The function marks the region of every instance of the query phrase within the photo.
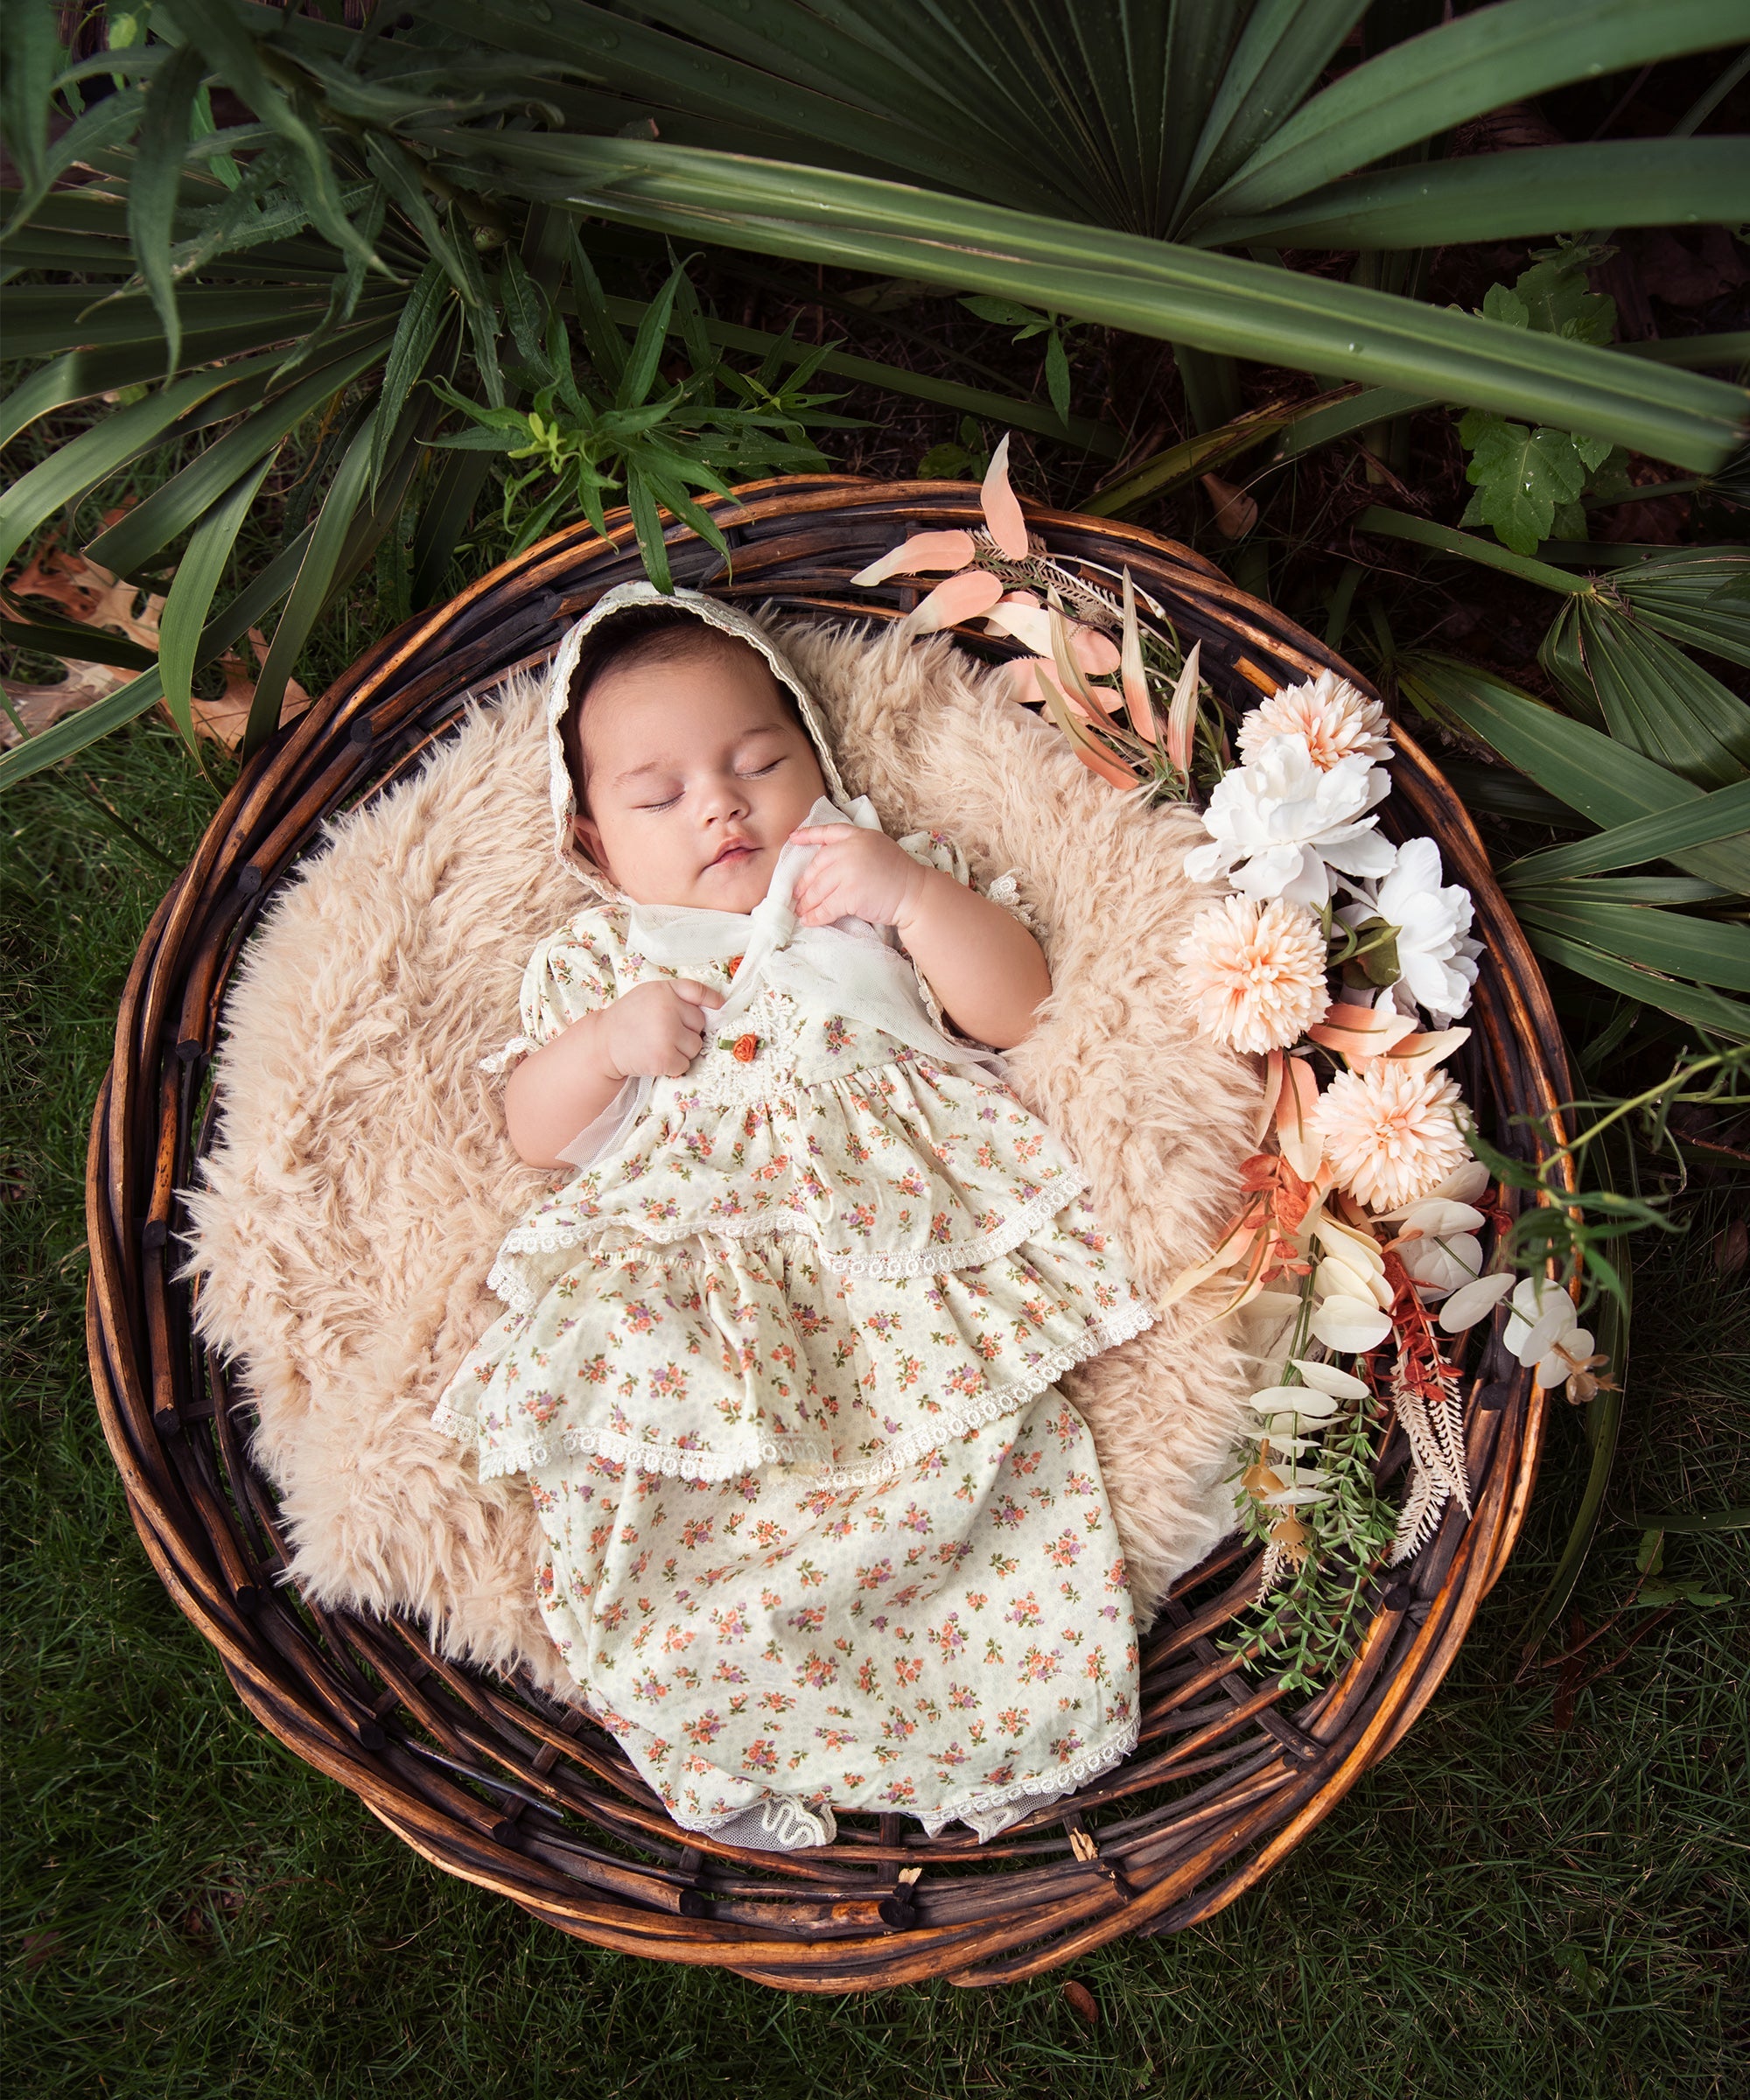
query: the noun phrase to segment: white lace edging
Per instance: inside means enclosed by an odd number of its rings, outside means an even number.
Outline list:
[[[906,1433],[866,1466],[834,1466],[828,1448],[817,1439],[802,1435],[756,1439],[756,1457],[692,1450],[584,1425],[567,1427],[558,1438],[559,1448],[573,1455],[599,1455],[628,1464],[640,1473],[715,1484],[738,1478],[765,1465],[814,1469],[808,1488],[837,1492],[889,1480],[947,1442],[1017,1411],[1076,1364],[1121,1343],[1155,1323],[1156,1313],[1139,1298],[1116,1314],[1090,1324],[1077,1342],[1060,1346],[1031,1368],[1026,1376]],[[479,1476],[483,1481],[554,1464],[556,1454],[551,1441],[534,1438],[479,1454]],[[431,1420],[462,1441],[478,1435],[478,1424],[440,1404]]]
[[[531,1054],[542,1046],[525,1035],[518,1035],[511,1040],[500,1050],[477,1060],[477,1068],[486,1074],[496,1075],[505,1073],[514,1060]]]
[[[1030,931],[1038,935],[1040,930],[1033,915],[1020,897],[1017,878],[1021,871],[1011,868],[993,879],[983,892],[986,898],[1005,908]]]
[[[1043,1186],[1004,1225],[976,1237],[910,1252],[836,1254],[826,1248],[817,1228],[801,1218],[764,1215],[709,1219],[687,1226],[668,1222],[661,1235],[647,1231],[634,1217],[612,1215],[563,1225],[515,1228],[507,1235],[486,1283],[513,1311],[531,1312],[536,1301],[528,1287],[505,1266],[505,1256],[558,1251],[580,1244],[606,1228],[622,1225],[655,1247],[670,1245],[682,1239],[719,1237],[738,1241],[794,1235],[812,1239],[822,1265],[832,1274],[878,1278],[931,1275],[980,1264],[1008,1252],[1031,1236],[1035,1228],[1087,1190],[1087,1176],[1078,1169],[1067,1169]]]
[[[1156,1313],[1141,1299],[1130,1302],[1120,1313],[1090,1324],[1078,1343],[1061,1345],[1032,1366],[1025,1378],[1012,1382],[948,1415],[900,1437],[878,1459],[861,1466],[822,1468],[816,1485],[833,1489],[876,1484],[905,1469],[947,1441],[1013,1413],[1080,1362],[1121,1343],[1155,1323]]]
[[[1139,1712],[1112,1738],[1098,1748],[1087,1751],[1064,1766],[1007,1787],[970,1796],[960,1802],[918,1817],[933,1838],[948,1823],[985,1815],[1015,1802],[1039,1796],[1053,1798],[1074,1792],[1124,1760],[1135,1748],[1139,1740],[1140,1717]]]
[[[704,1482],[719,1482],[736,1479],[763,1466],[798,1466],[827,1463],[828,1449],[816,1439],[798,1435],[755,1440],[752,1457],[714,1453],[652,1443],[608,1430],[570,1426],[559,1438],[562,1450],[573,1456],[597,1455],[631,1465],[638,1473]],[[542,1441],[512,1446],[480,1457],[480,1477],[483,1480],[550,1466],[556,1458],[550,1444]]]

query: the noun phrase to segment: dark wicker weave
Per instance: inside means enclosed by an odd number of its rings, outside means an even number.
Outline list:
[[[228,976],[264,901],[330,813],[416,766],[471,690],[542,654],[602,592],[641,572],[626,523],[605,539],[583,528],[556,536],[377,646],[244,773],[150,924],[122,999],[113,1064],[93,1119],[88,1170],[89,1355],[102,1420],[146,1550],[175,1601],[218,1650],[239,1697],[290,1749],[347,1787],[424,1857],[594,1943],[670,1961],[719,1965],[781,1988],[840,1992],[942,1976],[970,1986],[1030,1977],[1121,1935],[1170,1932],[1210,1916],[1267,1873],[1405,1732],[1440,1682],[1520,1530],[1539,1450],[1544,1397],[1488,1329],[1474,1332],[1466,1387],[1474,1516],[1449,1507],[1436,1539],[1385,1581],[1362,1650],[1334,1686],[1298,1703],[1216,1646],[1255,1586],[1255,1555],[1234,1538],[1178,1585],[1143,1649],[1143,1740],[1129,1762],[981,1848],[969,1834],[928,1840],[909,1818],[844,1816],[834,1846],[794,1855],[746,1854],[677,1830],[611,1739],[570,1711],[438,1656],[416,1624],[312,1610],[283,1585],[275,1496],[246,1457],[248,1424],[221,1365],[191,1341],[189,1292],[175,1284],[176,1189],[192,1182],[212,1121],[198,1122]],[[858,592],[847,578],[910,530],[979,522],[973,486],[806,478],[757,485],[717,509],[736,551],[732,580],[707,546],[679,528],[669,534],[677,580],[822,615],[894,618],[912,591]],[[1460,1082],[1503,1143],[1526,1143],[1513,1116],[1549,1112],[1562,1096],[1560,1038],[1538,970],[1452,788],[1401,729],[1387,824],[1438,836],[1451,878],[1469,886],[1487,948]],[[1228,705],[1340,661],[1186,550],[1128,526],[1034,509],[1029,521],[1060,559],[1127,566],[1202,652],[1206,675]],[[1404,1462],[1398,1435],[1381,1453],[1387,1472]]]

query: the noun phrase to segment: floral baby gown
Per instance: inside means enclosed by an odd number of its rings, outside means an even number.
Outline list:
[[[489,1280],[508,1309],[456,1373],[434,1418],[476,1449],[481,1478],[526,1472],[545,1540],[537,1574],[540,1610],[586,1709],[614,1735],[680,1826],[756,1845],[830,1839],[833,1809],[913,1813],[932,1835],[959,1819],[984,1838],[1122,1760],[1138,1740],[1137,1642],[1121,1546],[1087,1425],[1054,1382],[1065,1370],[1149,1326],[1155,1315],[1082,1196],[1083,1175],[973,1045],[959,1056],[928,988],[893,942],[858,921],[797,929],[782,858],[771,896],[752,916],[599,903],[541,943],[524,974],[518,1054],[654,975],[689,975],[741,999],[682,1077],[648,1080],[605,1147],[507,1236]],[[899,842],[915,858],[970,880],[951,840],[925,833]],[[687,920],[684,970],[660,956],[664,918]],[[914,987],[909,1004],[881,990],[899,970]],[[748,1836],[752,1810],[781,1833]]]

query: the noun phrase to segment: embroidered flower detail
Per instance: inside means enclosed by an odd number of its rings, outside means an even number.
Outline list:
[[[724,1037],[718,1040],[718,1047],[730,1049],[736,1060],[745,1064],[752,1061],[758,1054],[760,1040],[756,1033],[746,1032],[734,1039]]]
[[[738,970],[744,959],[744,955],[738,954],[728,959],[725,967],[732,978]]]

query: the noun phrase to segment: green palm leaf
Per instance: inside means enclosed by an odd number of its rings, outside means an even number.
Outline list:
[[[1199,245],[1263,242],[1299,248],[1398,248],[1583,231],[1600,226],[1653,226],[1750,219],[1750,153],[1738,138],[1647,139],[1545,147],[1377,170],[1304,195],[1270,213],[1205,220],[1193,236]]]
[[[1402,659],[1397,670],[1400,690],[1419,708],[1476,736],[1540,787],[1602,827],[1610,828],[1660,811],[1680,813],[1704,799],[1701,789],[1657,762],[1526,696],[1475,666],[1428,653]],[[1739,893],[1750,892],[1750,838],[1732,837],[1718,844],[1687,846],[1662,856],[1698,877]]]
[[[497,179],[578,209],[676,234],[1021,298],[1061,313],[1212,350],[1523,413],[1708,470],[1736,451],[1750,396],[1722,382],[1639,364],[1592,346],[1251,262],[855,177],[632,140],[589,140],[505,133],[492,144]],[[473,159],[478,142],[439,133],[429,138],[458,174]]]
[[[1499,0],[1365,60],[1302,107],[1267,140],[1207,206],[1205,220],[1271,210],[1355,170],[1511,102],[1523,100],[1572,81],[1740,41],[1746,30],[1740,0],[1667,0],[1654,8],[1642,0],[1593,0],[1580,12],[1567,0]]]

